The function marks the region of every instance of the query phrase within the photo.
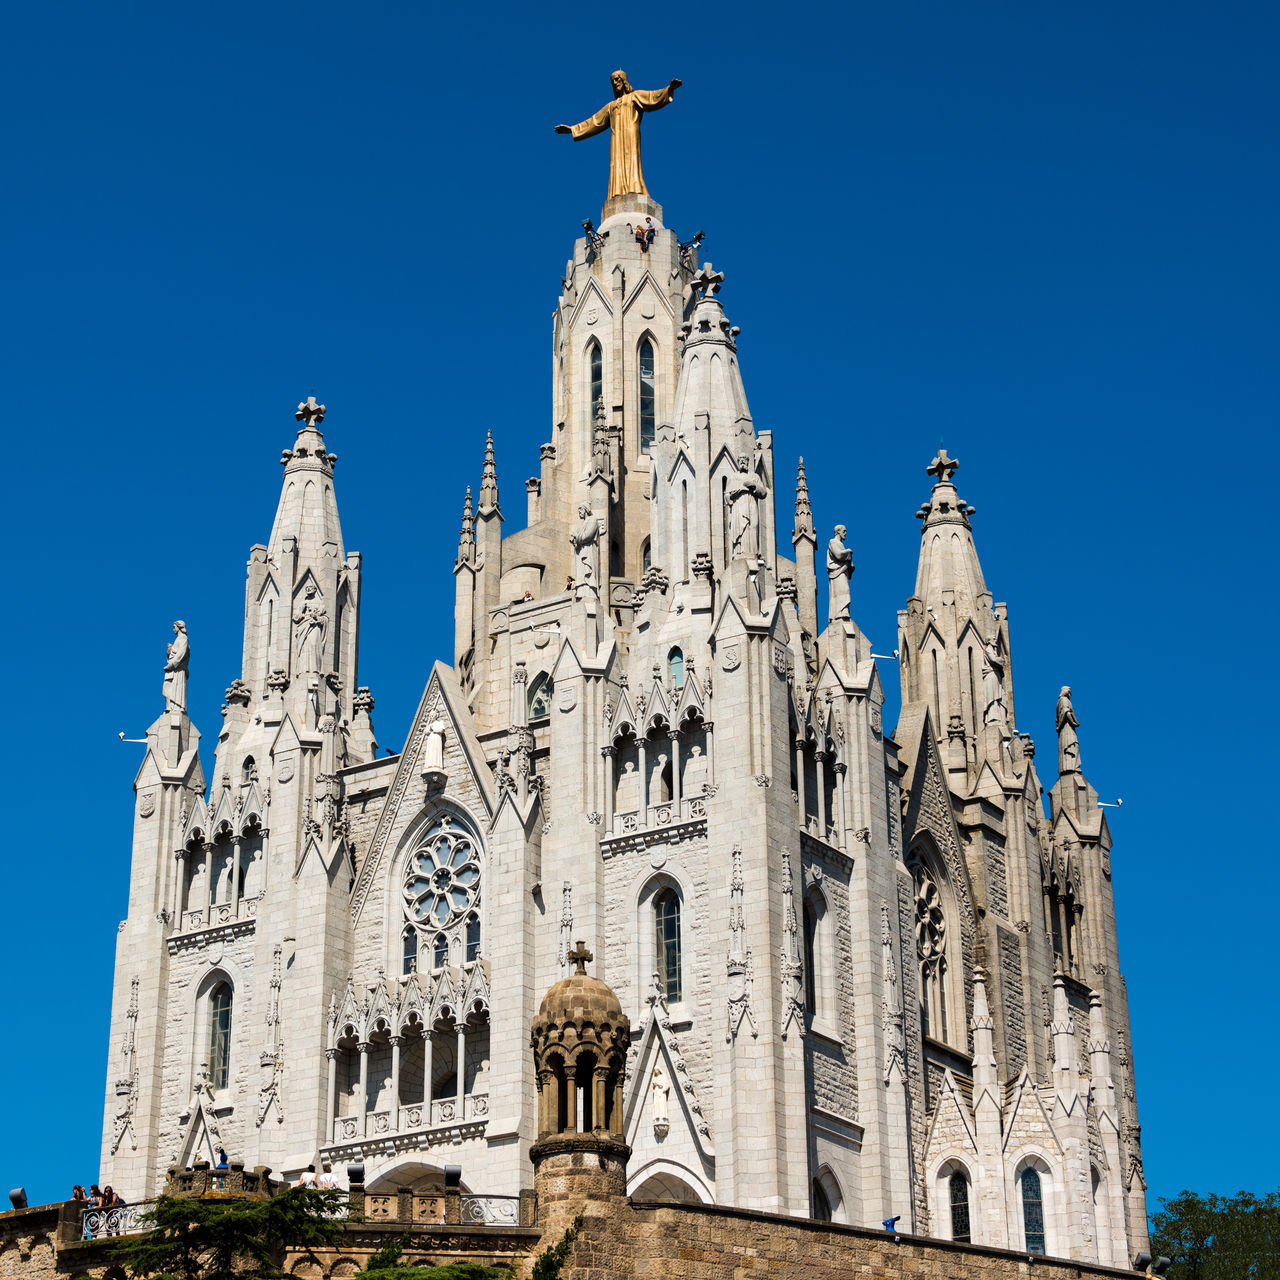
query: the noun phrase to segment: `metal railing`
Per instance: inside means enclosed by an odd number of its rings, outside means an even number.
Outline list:
[[[460,1199],[460,1222],[465,1225],[490,1225],[521,1226],[521,1201],[519,1197],[489,1195],[483,1196],[463,1194]]]
[[[150,1200],[134,1204],[105,1208],[88,1208],[83,1212],[81,1238],[85,1240],[93,1240],[148,1231],[150,1226],[141,1222],[142,1218],[150,1212],[156,1203]]]

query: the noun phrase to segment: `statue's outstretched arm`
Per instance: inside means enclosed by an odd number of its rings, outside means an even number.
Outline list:
[[[573,126],[561,125],[555,126],[555,133],[569,133],[575,141],[606,131],[610,126],[611,121],[609,111],[606,106],[586,120]]]

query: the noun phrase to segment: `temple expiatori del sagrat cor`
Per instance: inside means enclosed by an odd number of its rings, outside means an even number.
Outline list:
[[[344,543],[322,404],[301,403],[270,537],[248,553],[242,668],[228,687],[215,749],[204,753],[186,701],[187,631],[177,626],[164,669],[164,701],[137,774],[131,885],[116,961],[100,1177],[132,1200],[156,1193],[169,1167],[227,1154],[291,1177],[319,1158],[364,1162],[368,1187],[429,1188],[455,1163],[466,1187],[509,1196],[530,1185],[544,1089],[528,1040],[542,993],[573,970],[569,954],[582,939],[632,1022],[620,1126],[633,1198],[711,1203],[871,1226],[897,1215],[901,1231],[1121,1265],[1146,1245],[1145,1203],[1126,998],[1118,961],[1107,821],[1084,772],[1069,688],[1059,697],[1057,779],[1045,797],[1031,740],[1016,727],[1009,614],[986,584],[953,460],[943,450],[927,465],[917,578],[896,621],[903,712],[896,727],[883,723],[881,671],[849,606],[850,550],[814,522],[798,448],[754,424],[719,272],[665,223],[639,172],[639,123],[679,88],[638,92],[618,73],[611,103],[568,133],[610,133],[610,193],[600,222],[575,241],[553,317],[552,429],[515,511],[488,440],[477,489],[461,499],[453,661],[434,664],[400,754],[378,757],[371,692],[358,679],[362,559]],[[610,1083],[583,1081],[566,1127],[588,1129]],[[531,454],[532,428],[511,442]]]

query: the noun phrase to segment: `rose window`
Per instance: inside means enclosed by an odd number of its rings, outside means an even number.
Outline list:
[[[411,921],[423,928],[439,929],[455,923],[473,907],[478,897],[481,877],[479,849],[469,833],[452,825],[452,820],[446,816],[435,823],[409,859],[404,886],[407,913]]]
[[[945,919],[939,890],[922,865],[918,864],[913,868],[916,908],[916,937],[917,953],[921,962],[927,966],[934,966],[945,955]]]

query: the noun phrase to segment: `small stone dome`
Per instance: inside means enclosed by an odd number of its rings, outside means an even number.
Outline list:
[[[582,972],[573,974],[557,982],[548,989],[541,1002],[537,1017],[538,1022],[562,1025],[567,1022],[617,1025],[625,1019],[619,1000],[612,988],[599,979]]]
[[[594,957],[581,941],[567,956],[577,971],[555,983],[545,994],[530,1030],[539,1095],[538,1108],[539,1140],[561,1135],[606,1135],[607,1141],[621,1138],[623,1089],[631,1024],[612,988],[586,973],[586,962]]]

